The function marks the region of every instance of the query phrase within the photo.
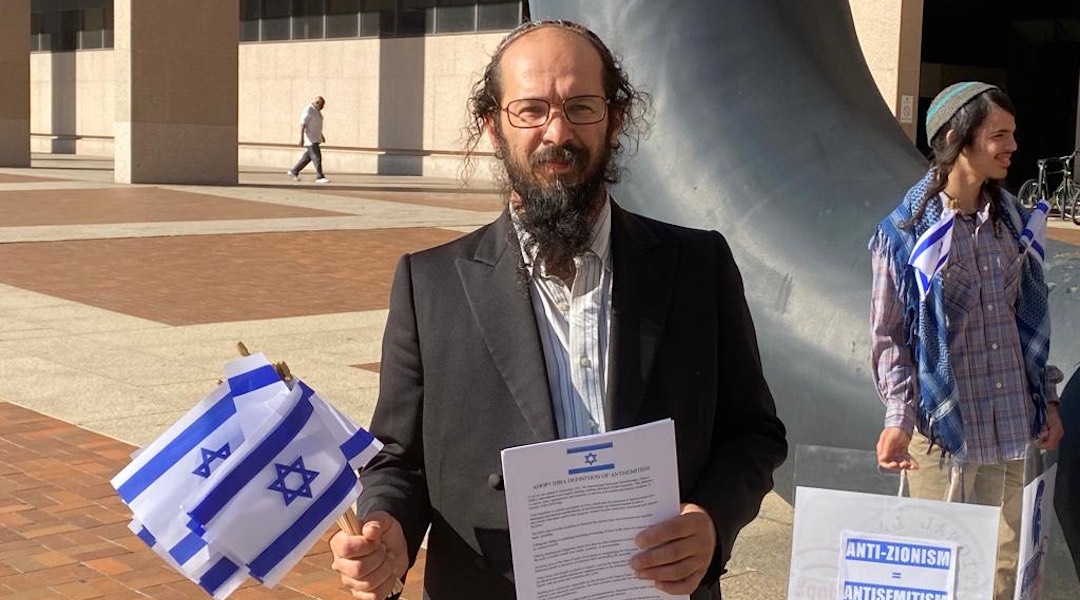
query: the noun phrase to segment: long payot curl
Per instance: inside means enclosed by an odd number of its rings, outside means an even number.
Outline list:
[[[468,180],[470,173],[475,169],[476,150],[483,138],[486,124],[489,120],[499,127],[500,121],[498,116],[503,104],[500,67],[502,58],[507,48],[522,36],[544,27],[554,27],[576,34],[587,40],[598,52],[602,62],[604,92],[609,101],[609,114],[621,114],[620,134],[612,149],[612,159],[605,168],[604,179],[608,184],[617,182],[622,172],[618,159],[629,145],[631,152],[636,152],[638,141],[649,130],[646,118],[650,111],[651,99],[646,92],[635,89],[630,82],[621,64],[598,36],[582,25],[566,20],[526,21],[508,34],[499,44],[479,80],[474,83],[468,102],[469,119],[465,128],[466,150],[464,179]],[[609,127],[615,127],[615,120],[609,120]],[[497,150],[495,157],[502,158]]]
[[[930,142],[932,181],[911,219],[904,225],[909,228],[922,219],[930,200],[942,192],[946,187],[949,175],[963,150],[974,144],[977,131],[995,106],[1004,110],[1015,117],[1016,113],[1015,107],[1007,95],[999,89],[995,88],[981,93],[959,109],[953,117],[938,132]],[[990,216],[996,232],[1000,236],[1000,219],[1003,214],[1002,182],[997,180],[987,180],[982,188],[990,197]],[[947,135],[951,130],[954,135],[950,141]]]

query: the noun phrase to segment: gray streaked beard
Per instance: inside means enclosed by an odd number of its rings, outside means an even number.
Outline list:
[[[519,224],[528,235],[525,244],[527,250],[535,253],[537,262],[541,261],[549,265],[572,265],[573,258],[586,250],[591,240],[593,212],[605,184],[604,169],[611,156],[610,149],[605,146],[604,154],[594,170],[585,174],[585,178],[580,183],[568,184],[559,177],[554,186],[542,185],[531,174],[509,158],[502,160],[509,189],[517,193],[521,201],[517,216]],[[530,168],[552,160],[572,161],[579,164],[588,161],[588,151],[566,145],[543,148],[530,155]]]

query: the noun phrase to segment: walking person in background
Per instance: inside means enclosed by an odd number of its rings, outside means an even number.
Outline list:
[[[295,181],[301,181],[300,173],[309,163],[313,163],[316,171],[316,178],[315,183],[323,184],[331,182],[325,177],[322,166],[321,144],[326,141],[323,132],[323,119],[321,111],[325,104],[325,99],[318,95],[303,111],[301,115],[301,129],[300,144],[305,147],[305,151],[297,163],[286,174]]]

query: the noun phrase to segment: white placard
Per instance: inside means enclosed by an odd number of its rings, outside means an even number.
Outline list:
[[[843,531],[855,531],[878,535],[953,542],[957,544],[955,600],[984,600],[993,596],[1000,508],[996,507],[889,496],[800,486],[796,490],[792,551],[787,600],[832,600],[837,595]]]
[[[638,551],[633,538],[647,527],[679,515],[679,492],[673,420],[667,419],[645,425],[611,432],[502,450],[502,458],[517,598],[531,600],[588,600],[600,598],[645,600],[683,598],[687,596],[670,596],[656,589],[650,581],[637,579],[628,562]]]
[[[915,600],[953,600],[956,580],[957,543],[946,540],[932,540],[867,533],[844,531],[842,536],[837,598],[841,600],[857,599],[904,598]]]
[[[1015,600],[1040,600],[1044,577],[1044,570],[1049,534],[1052,525],[1054,486],[1057,466],[1056,464],[1025,486],[1023,493],[1023,502],[1017,577],[1015,595]]]

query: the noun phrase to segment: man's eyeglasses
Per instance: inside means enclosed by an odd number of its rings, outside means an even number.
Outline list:
[[[583,95],[565,99],[561,104],[561,111],[567,121],[577,125],[586,125],[598,123],[605,118],[607,111],[608,99],[598,95]],[[520,99],[509,102],[503,109],[507,114],[510,125],[516,128],[533,128],[545,125],[550,119],[552,106],[550,102],[544,99]]]

